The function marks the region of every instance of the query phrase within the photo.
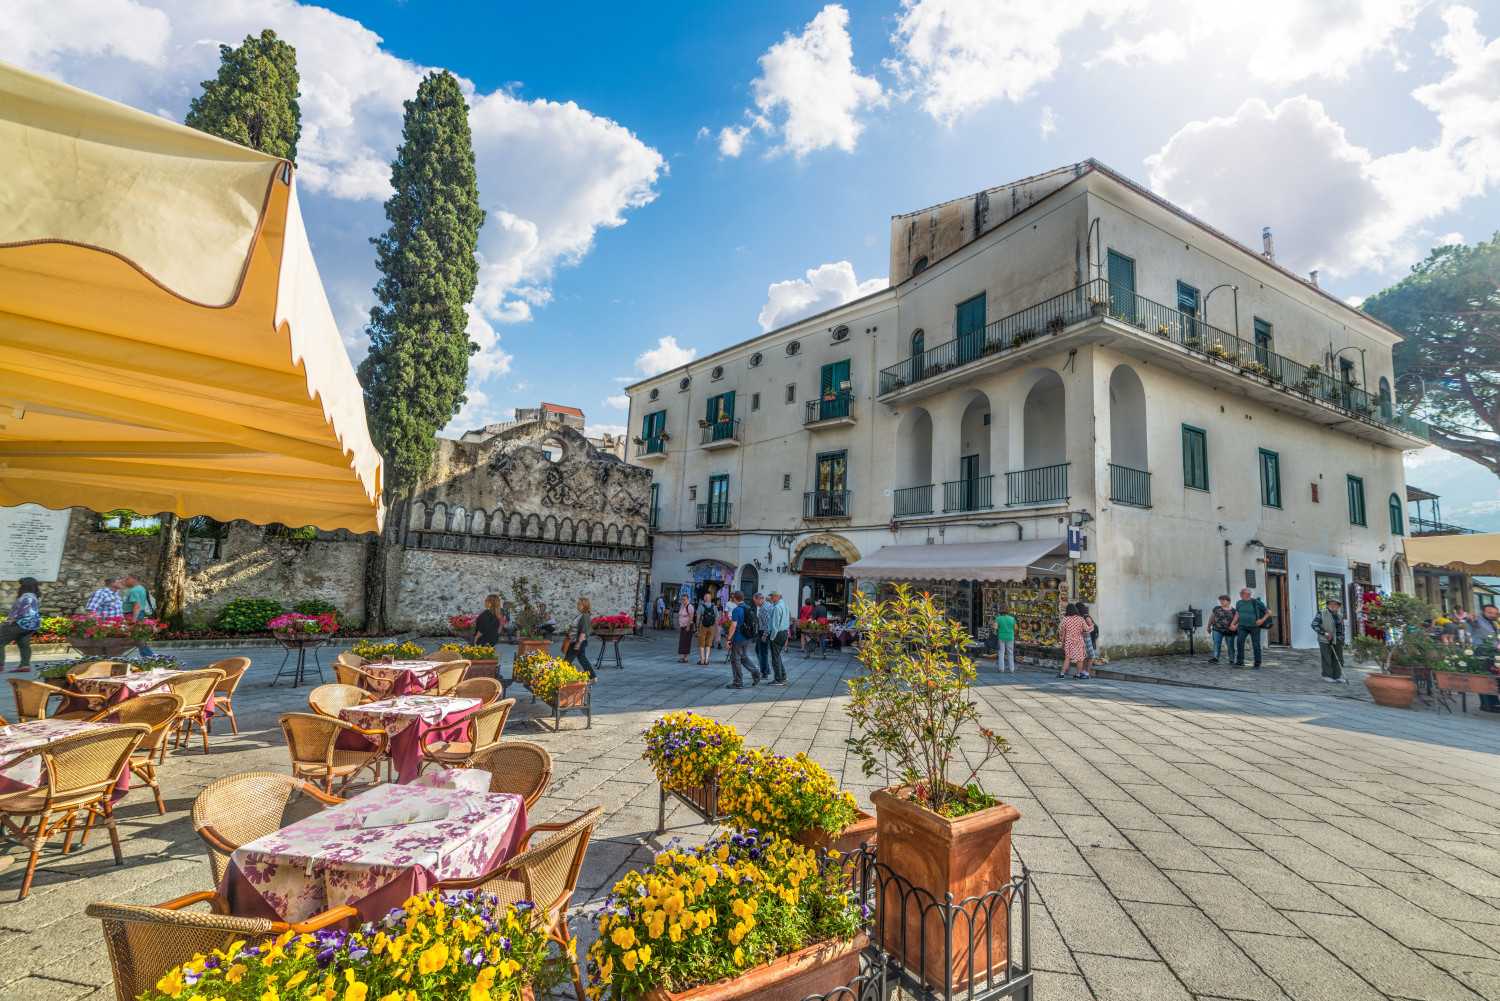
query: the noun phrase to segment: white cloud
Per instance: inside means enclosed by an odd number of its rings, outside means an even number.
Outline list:
[[[1090,69],[1103,62],[1113,62],[1126,67],[1150,62],[1159,63],[1171,63],[1180,62],[1186,58],[1188,50],[1187,39],[1179,32],[1169,29],[1163,29],[1145,35],[1137,39],[1129,39],[1116,35],[1110,45],[1099,53],[1093,60],[1084,63],[1084,69]]]
[[[697,353],[696,349],[679,347],[673,336],[666,336],[659,339],[658,346],[643,353],[635,360],[635,368],[647,377],[684,365],[695,357]]]
[[[513,419],[513,411],[501,411],[492,401],[487,393],[471,386],[467,391],[467,399],[457,415],[439,432],[443,437],[457,438],[469,430],[476,430],[489,424],[500,423]]]
[[[626,434],[626,427],[622,425],[604,424],[591,424],[585,426],[584,431],[585,436],[593,438],[602,437],[605,433],[617,437]]]
[[[471,381],[483,381],[492,376],[503,375],[510,373],[513,356],[503,351],[499,345],[499,337],[493,327],[478,310],[474,303],[465,306],[468,317],[467,330],[469,337],[481,349],[469,358],[469,376]]]
[[[630,404],[630,397],[626,394],[620,394],[607,397],[602,401],[604,406],[619,409],[628,409]]]
[[[1059,117],[1050,106],[1044,106],[1039,119],[1039,130],[1043,139],[1048,138],[1057,128]]]
[[[758,318],[763,331],[769,331],[887,287],[887,279],[880,277],[858,282],[851,262],[839,261],[808,270],[805,278],[774,283],[768,287],[768,300]]]
[[[1353,68],[1375,53],[1396,53],[1395,34],[1409,30],[1427,0],[1257,0],[1246,2],[1205,5],[1204,12],[1220,30],[1247,34],[1257,42],[1248,59],[1248,70],[1257,78],[1271,83],[1288,84],[1314,77],[1343,80]]]
[[[107,54],[150,65],[163,63],[170,34],[170,19],[161,11],[131,0],[22,0],[8,4],[5,33],[0,36],[0,59],[54,76],[65,56]]]
[[[847,28],[849,13],[839,4],[827,4],[797,36],[789,33],[759,58],[762,74],[751,82],[755,108],[746,112],[751,124],[724,127],[718,137],[721,156],[734,157],[741,155],[752,127],[781,138],[780,147],[799,157],[830,146],[852,153],[865,126],[858,113],[886,102],[882,87],[873,77],[861,75],[854,66],[852,43]]]
[[[1425,222],[1453,210],[1500,180],[1500,40],[1486,41],[1478,30],[1475,11],[1457,6],[1444,13],[1447,31],[1433,49],[1453,64],[1442,80],[1416,88],[1412,96],[1434,112],[1442,131],[1434,144],[1377,157],[1351,141],[1320,103],[1304,95],[1285,99],[1273,109],[1259,99],[1246,100],[1232,115],[1184,125],[1148,163],[1151,187],[1255,247],[1261,225],[1272,225],[1280,259],[1298,272],[1317,268],[1341,275],[1366,267],[1387,270],[1445,240],[1423,229]]]

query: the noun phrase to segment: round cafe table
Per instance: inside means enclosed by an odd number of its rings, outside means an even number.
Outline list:
[[[404,695],[346,708],[339,711],[339,718],[367,730],[381,729],[388,735],[388,754],[396,771],[398,784],[409,784],[418,777],[422,764],[422,745],[428,741],[464,739],[469,717],[482,706],[480,699],[421,695]],[[358,734],[346,734],[339,738],[340,743],[360,741],[357,746],[368,746],[366,738]]]

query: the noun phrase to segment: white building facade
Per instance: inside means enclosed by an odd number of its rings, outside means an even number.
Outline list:
[[[1315,646],[1310,622],[1322,599],[1400,585],[1399,542],[1406,529],[1402,451],[1425,444],[1425,427],[1396,412],[1390,402],[1392,330],[1099,164],[1088,161],[891,220],[891,287],[630,386],[630,462],[653,469],[653,593],[720,585],[781,590],[792,602],[814,591],[837,609],[855,585],[873,594],[897,578],[919,581],[976,631],[1004,603],[1021,620],[1023,643],[1049,648],[1059,605],[1082,597],[1101,624],[1101,644],[1116,655],[1171,649],[1184,640],[1175,614],[1249,585],[1275,612],[1271,643]],[[1068,527],[1080,529],[1078,556],[1068,555]]]

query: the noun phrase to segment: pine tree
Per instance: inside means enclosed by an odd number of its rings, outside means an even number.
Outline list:
[[[415,100],[406,102],[402,144],[392,165],[393,196],[384,204],[390,227],[375,243],[381,277],[374,291],[380,303],[371,311],[369,353],[359,367],[371,432],[386,461],[386,479],[394,497],[413,488],[431,466],[437,432],[456,414],[463,403],[469,356],[478,349],[467,337],[465,307],[476,291],[478,267],[474,251],[485,214],[480,208],[467,106],[455,77],[444,71],[431,73],[420,83]]]
[[[300,136],[299,78],[294,47],[278,39],[273,30],[264,29],[258,38],[248,34],[240,48],[220,45],[221,64],[216,79],[202,82],[203,93],[193,100],[185,121],[187,125],[277,157],[295,161],[297,143]]]

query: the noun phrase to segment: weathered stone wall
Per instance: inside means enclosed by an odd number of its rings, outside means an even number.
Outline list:
[[[106,577],[134,570],[154,575],[157,559],[158,537],[98,532],[98,514],[83,508],[74,508],[68,525],[58,582],[39,585],[43,615],[73,614],[82,610],[89,594],[102,585]],[[16,581],[0,581],[0,602],[7,610],[16,593]]]

